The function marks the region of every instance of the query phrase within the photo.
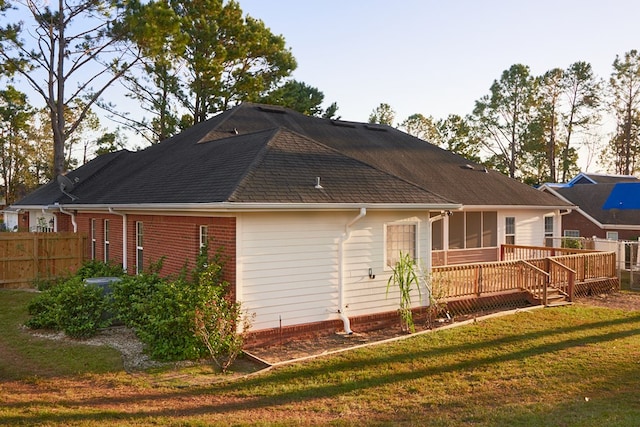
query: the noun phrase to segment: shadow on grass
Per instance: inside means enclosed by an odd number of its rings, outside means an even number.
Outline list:
[[[18,410],[37,407],[52,408],[78,408],[65,414],[41,411],[43,415],[29,414],[10,416],[0,416],[0,424],[62,423],[71,422],[119,420],[135,421],[149,418],[230,415],[237,412],[258,410],[279,405],[293,405],[320,399],[328,399],[369,389],[395,385],[426,377],[468,370],[593,345],[599,345],[637,335],[640,330],[640,313],[612,319],[541,330],[520,334],[514,325],[505,336],[488,339],[482,338],[482,330],[476,331],[470,342],[448,345],[438,342],[439,333],[425,335],[379,347],[373,347],[310,362],[283,367],[266,374],[252,377],[239,381],[185,390],[160,391],[124,397],[107,397],[83,399],[63,399],[55,402],[33,401],[8,406]],[[160,403],[172,400],[200,402],[194,406],[186,404],[180,409],[168,409]],[[145,409],[128,412],[127,405],[150,402]],[[122,413],[114,407],[122,406]],[[480,322],[476,327],[485,328]],[[416,370],[416,361],[421,362]]]

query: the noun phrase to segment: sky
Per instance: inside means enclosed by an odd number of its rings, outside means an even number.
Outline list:
[[[472,112],[475,101],[488,94],[491,84],[512,65],[519,63],[529,66],[533,75],[540,75],[553,68],[565,68],[577,61],[589,62],[597,76],[608,80],[616,56],[640,47],[640,0],[517,0],[321,0],[238,0],[243,12],[264,21],[273,33],[283,35],[299,65],[292,77],[317,88],[325,94],[325,107],[336,101],[338,105],[338,116],[344,120],[365,121],[380,103],[387,103],[395,110],[397,123],[416,113],[441,119],[451,114],[465,115]],[[598,166],[584,158],[588,154],[580,152],[583,168],[597,173]],[[605,119],[601,134],[606,134],[612,122]]]

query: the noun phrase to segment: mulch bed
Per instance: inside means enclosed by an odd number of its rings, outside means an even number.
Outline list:
[[[355,333],[348,335],[341,333],[330,334],[309,339],[290,342],[263,348],[254,348],[249,351],[249,355],[254,356],[270,365],[279,364],[289,361],[316,356],[387,340],[410,336],[412,335],[401,331],[399,326],[395,328],[389,328],[367,332]],[[618,292],[611,294],[603,294],[579,299],[576,304],[588,305],[633,311],[640,311],[640,294]],[[415,324],[417,333],[453,324],[499,312],[495,310],[454,317],[453,321],[437,322],[431,327],[421,324]]]

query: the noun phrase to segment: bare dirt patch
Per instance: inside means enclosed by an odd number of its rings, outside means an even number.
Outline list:
[[[602,294],[579,299],[576,303],[579,304],[619,309],[630,311],[636,311],[640,310],[640,294],[625,292],[617,292],[610,294]]]

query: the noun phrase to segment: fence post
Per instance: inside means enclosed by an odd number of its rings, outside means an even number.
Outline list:
[[[39,241],[37,233],[33,233],[33,273],[37,279],[38,277],[39,279],[39,255],[38,257],[39,250],[39,246],[38,248]]]
[[[569,285],[568,283],[569,289],[569,293],[568,291],[569,297],[569,302],[573,302],[575,295],[575,274],[571,269],[568,273],[568,277]]]

